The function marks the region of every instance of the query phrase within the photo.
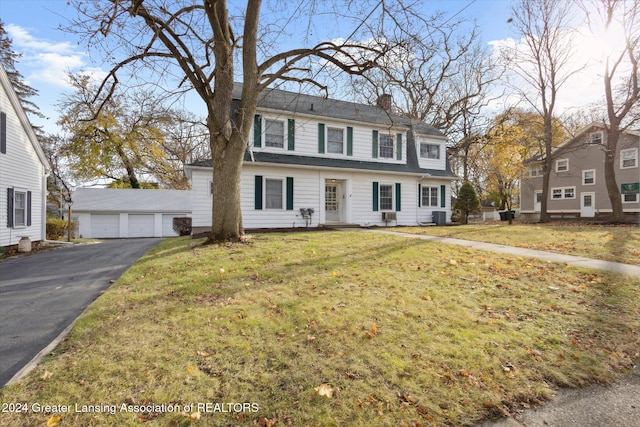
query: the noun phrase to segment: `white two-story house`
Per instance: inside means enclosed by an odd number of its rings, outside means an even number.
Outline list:
[[[383,95],[376,107],[273,89],[268,89],[261,94],[242,170],[241,188],[243,223],[246,229],[312,227],[346,224],[364,226],[415,225],[435,222],[442,225],[451,221],[450,189],[452,181],[458,179],[451,171],[447,157],[446,137],[433,127],[391,114],[391,96]],[[211,160],[186,166],[192,185],[193,232],[203,231],[211,226],[211,191],[212,179]],[[240,94],[239,86],[234,93]]]
[[[28,237],[32,242],[46,240],[46,212],[47,178],[49,171],[49,164],[39,142],[4,69],[0,66],[0,193],[0,247],[16,245],[22,237]]]

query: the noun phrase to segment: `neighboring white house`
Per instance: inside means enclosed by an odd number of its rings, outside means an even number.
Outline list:
[[[447,157],[446,138],[442,133],[424,123],[411,121],[391,113],[391,96],[383,95],[376,107],[273,89],[268,89],[261,94],[242,171],[241,189],[243,224],[246,229],[269,228],[314,227],[322,225],[352,224],[362,226],[413,225],[435,222],[441,224],[451,222],[451,203],[450,190],[452,181],[458,179],[451,171]],[[188,165],[186,171],[192,182],[193,221],[194,233],[211,227],[212,183],[211,160]],[[234,96],[240,95],[240,85],[235,85]]]
[[[79,188],[74,191],[72,198],[73,202],[72,218],[78,223],[78,236],[86,238],[123,238],[146,237],[167,237],[178,235],[173,230],[173,218],[191,216],[191,200],[190,191],[176,190],[119,189],[97,188]]]
[[[24,235],[32,241],[46,240],[46,183],[49,170],[49,164],[39,142],[4,69],[0,66],[0,189],[0,246],[16,245]]]

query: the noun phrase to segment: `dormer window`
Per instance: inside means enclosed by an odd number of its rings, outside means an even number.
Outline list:
[[[436,144],[422,143],[420,145],[420,157],[430,159],[440,159],[440,145]]]
[[[327,152],[337,154],[343,154],[344,150],[344,133],[343,129],[329,127],[327,130]]]
[[[266,119],[265,122],[265,146],[267,147],[284,148],[284,122],[276,120],[270,120]]]
[[[603,139],[603,135],[602,132],[595,132],[590,134],[590,141],[589,139],[590,144],[602,144]]]
[[[384,134],[380,134],[379,147],[379,158],[394,158],[394,143],[392,137]]]

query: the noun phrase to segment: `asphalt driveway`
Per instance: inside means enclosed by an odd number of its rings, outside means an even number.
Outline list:
[[[85,244],[45,251],[0,262],[0,386],[4,385],[33,358],[65,330],[97,297],[104,290],[146,252],[162,239],[116,239],[94,244]]]

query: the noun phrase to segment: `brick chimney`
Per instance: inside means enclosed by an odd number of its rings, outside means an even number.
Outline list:
[[[382,108],[389,113],[391,113],[392,103],[392,95],[388,94],[383,94],[378,97],[377,101],[377,105]]]

